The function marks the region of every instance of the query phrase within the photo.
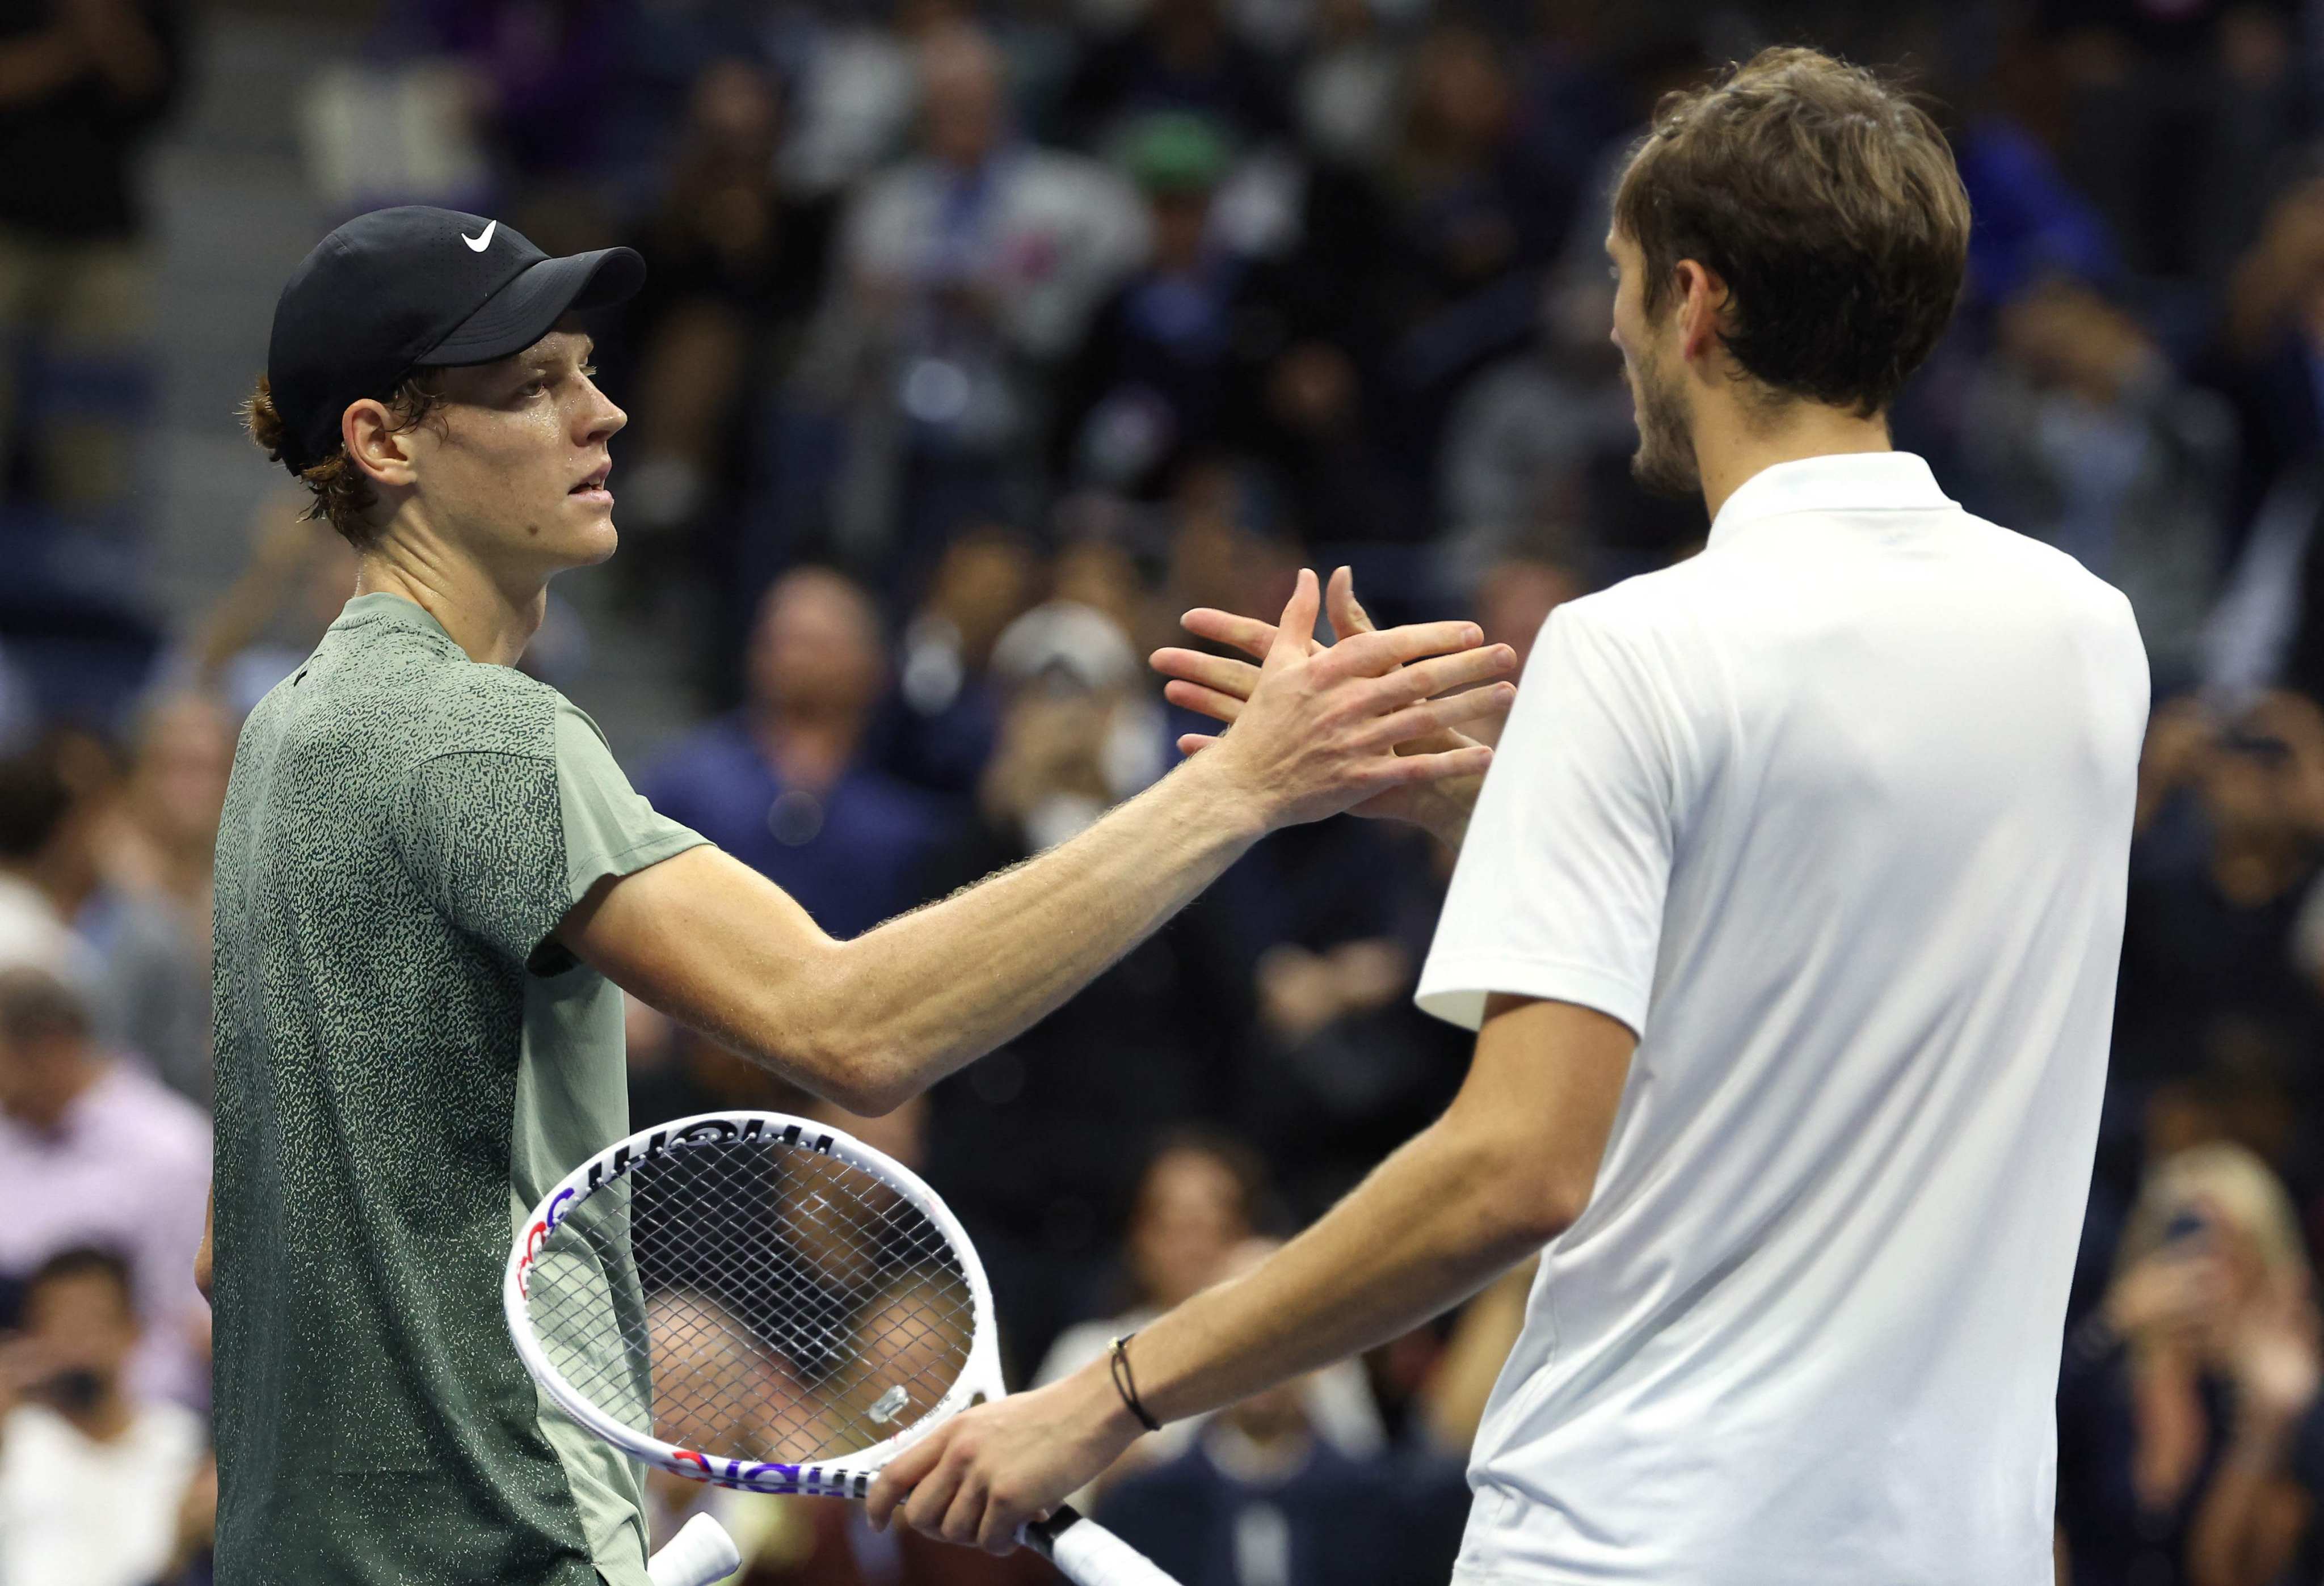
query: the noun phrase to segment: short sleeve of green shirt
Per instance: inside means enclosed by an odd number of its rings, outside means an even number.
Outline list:
[[[572,962],[549,938],[570,910],[601,878],[630,874],[706,841],[688,828],[657,813],[630,785],[593,720],[559,699],[546,749],[464,749],[423,760],[407,773],[398,846],[416,879],[448,920],[510,960],[551,973]]]
[[[656,812],[621,771],[595,721],[571,705],[560,702],[555,724],[555,746],[568,908],[604,877],[628,875],[707,841],[689,828]]]

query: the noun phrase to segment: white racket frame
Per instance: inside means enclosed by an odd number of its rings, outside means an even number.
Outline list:
[[[901,1451],[973,1404],[1002,1397],[1004,1388],[989,1283],[980,1259],[954,1214],[922,1179],[893,1158],[825,1124],[771,1111],[725,1111],[687,1117],[632,1134],[581,1163],[539,1202],[516,1232],[504,1277],[503,1305],[512,1339],[527,1369],[557,1405],[594,1434],[654,1467],[687,1478],[739,1490],[862,1499],[878,1471]],[[581,1394],[551,1362],[530,1322],[525,1292],[530,1267],[552,1232],[589,1196],[624,1179],[638,1167],[669,1152],[761,1138],[823,1155],[876,1177],[925,1215],[950,1244],[968,1284],[973,1309],[970,1351],[961,1375],[933,1407],[890,1437],[862,1451],[829,1461],[793,1463],[742,1461],[683,1448],[627,1425]]]

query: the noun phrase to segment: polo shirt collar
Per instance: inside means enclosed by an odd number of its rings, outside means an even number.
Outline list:
[[[405,597],[387,592],[376,591],[351,597],[331,626],[331,631],[340,631],[372,622],[381,622],[421,632],[453,643],[449,634],[436,619],[422,607]]]
[[[1826,455],[1776,464],[1750,477],[1728,498],[1711,528],[1708,543],[1714,546],[1743,524],[1766,518],[1806,512],[1926,511],[1957,507],[1941,490],[1926,463],[1917,455],[1898,451]]]

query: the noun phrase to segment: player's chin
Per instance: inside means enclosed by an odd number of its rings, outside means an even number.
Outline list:
[[[603,491],[575,493],[567,497],[564,515],[565,533],[560,536],[569,555],[564,558],[575,566],[592,566],[608,559],[617,549],[619,535],[613,521],[613,505],[611,494]]]

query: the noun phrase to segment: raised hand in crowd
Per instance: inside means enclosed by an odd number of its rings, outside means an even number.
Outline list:
[[[2217,1350],[2233,1388],[2231,1420],[2215,1476],[2198,1508],[2189,1538],[2188,1569],[2194,1586],[2264,1586],[2280,1579],[2292,1559],[2309,1523],[2312,1499],[2293,1476],[2292,1467],[2300,1433],[2312,1412],[2324,1375],[2324,1349],[2319,1349],[2318,1312],[2309,1293],[2286,1284],[2272,1283],[2222,1322]]]

